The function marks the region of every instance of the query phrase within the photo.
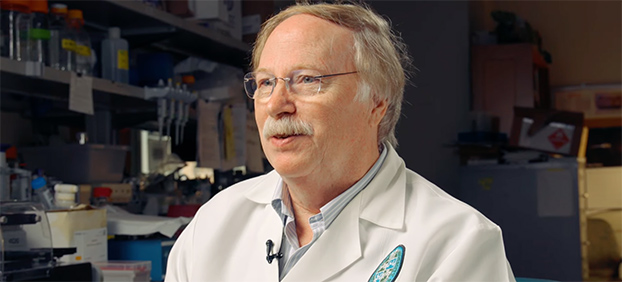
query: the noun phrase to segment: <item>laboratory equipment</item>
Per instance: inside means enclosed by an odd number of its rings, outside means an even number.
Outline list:
[[[177,84],[173,87],[172,79],[169,79],[166,87],[161,79],[156,88],[145,87],[145,99],[154,99],[158,101],[158,132],[161,137],[164,136],[163,131],[164,126],[166,125],[166,136],[171,136],[170,126],[174,124],[177,132],[175,140],[176,144],[179,144],[179,133],[183,132],[183,128],[187,122],[190,105],[193,102],[197,99],[197,94],[188,90],[186,85]]]
[[[10,168],[9,170],[11,174],[11,199],[21,201],[30,201],[32,193],[31,186],[31,171],[19,168]]]
[[[172,123],[176,116],[175,110],[176,110],[176,99],[180,90],[179,88],[179,84],[178,83],[174,89],[172,86],[172,80],[170,79],[168,80],[168,84],[167,86],[169,87],[170,91],[168,95],[169,100],[168,103],[169,107],[168,112],[166,119],[166,134],[167,136],[171,136],[170,132],[170,128]]]
[[[137,175],[155,173],[165,160],[172,152],[172,145],[168,136],[163,137],[156,132],[152,132],[144,130],[135,130],[136,137],[132,140],[136,140],[133,144],[132,152],[138,153],[132,159],[132,174]]]
[[[68,10],[66,5],[58,3],[52,5],[50,21],[50,30],[49,53],[50,66],[57,69],[70,71],[75,68],[75,55],[74,51],[76,46],[75,39],[75,34],[72,29],[68,26],[67,19]]]
[[[32,193],[30,183],[30,171],[18,168],[12,168],[6,161],[6,152],[0,152],[0,201],[18,200],[19,201],[30,201]]]
[[[1,56],[10,58],[15,60],[24,61],[28,59],[29,42],[28,37],[28,32],[30,24],[30,4],[28,0],[2,0],[0,3],[0,7],[2,11],[0,18],[1,38],[0,42],[1,50]]]
[[[28,34],[30,50],[30,61],[35,62],[49,66],[49,59],[48,61],[50,33],[48,18],[48,5],[47,0],[30,0],[31,15],[30,28]]]
[[[44,177],[38,177],[31,181],[32,188],[37,196],[38,200],[43,206],[47,210],[51,210],[55,208],[54,201],[54,197],[51,190],[47,187],[47,183]]]
[[[75,40],[76,44],[74,52],[76,57],[76,66],[75,71],[84,75],[92,75],[94,60],[93,53],[91,47],[91,41],[89,35],[84,28],[84,23],[83,14],[81,10],[72,9],[68,11],[69,23],[70,27],[75,31],[76,36]]]
[[[163,281],[166,270],[166,263],[171,249],[175,241],[170,239],[159,238],[153,239],[155,238],[132,240],[128,240],[127,236],[115,236],[119,239],[109,240],[108,250],[109,254],[109,259],[114,260],[125,260],[130,261],[147,262],[150,264],[148,269],[147,276],[152,281]]]
[[[561,281],[578,281],[582,280],[581,241],[579,223],[579,209],[578,164],[576,158],[561,158],[538,163],[507,165],[478,165],[463,167],[460,174],[460,188],[458,198],[476,209],[498,225],[503,231],[505,250],[515,275],[523,277],[539,277]]]
[[[95,144],[66,144],[62,145],[39,147],[28,147],[20,148],[27,169],[35,169],[39,168],[44,169],[47,175],[53,176],[66,183],[78,183],[82,184],[95,183],[118,182],[122,181],[126,154],[129,148],[126,146],[118,146]]]
[[[102,78],[109,79],[113,81],[125,83],[129,83],[129,67],[128,42],[120,37],[121,30],[117,27],[108,28],[108,38],[103,40],[101,45],[102,53],[101,61],[102,69]]]
[[[6,156],[5,152],[0,152],[0,201],[7,201],[9,200],[11,196],[10,185],[10,171],[7,164],[6,160]]]
[[[2,202],[0,205],[0,236],[3,242],[0,246],[1,250],[0,271],[0,281],[23,281],[39,279],[48,277],[50,270],[56,265],[53,257],[52,240],[50,228],[46,214],[42,206],[31,202]]]

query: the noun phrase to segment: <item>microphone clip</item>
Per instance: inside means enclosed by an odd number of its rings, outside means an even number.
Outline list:
[[[280,253],[272,253],[272,248],[273,250],[274,245],[273,241],[269,239],[269,240],[266,241],[266,259],[269,264],[271,264],[274,259],[279,259],[283,257],[283,254],[279,252]]]

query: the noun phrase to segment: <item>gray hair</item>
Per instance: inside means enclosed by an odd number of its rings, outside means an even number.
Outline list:
[[[387,112],[380,122],[378,130],[378,143],[388,142],[396,148],[397,140],[395,136],[395,128],[401,114],[401,108],[405,84],[408,78],[408,70],[411,66],[411,59],[407,52],[407,47],[399,36],[392,31],[389,21],[378,15],[365,4],[320,4],[298,3],[278,13],[263,24],[253,48],[252,57],[252,67],[256,68],[259,63],[260,57],[268,37],[277,26],[289,17],[300,14],[308,14],[334,23],[347,28],[353,31],[355,53],[354,57],[355,65],[361,79],[358,89],[357,98],[361,101],[368,101],[372,98],[375,103],[386,100],[388,105]]]

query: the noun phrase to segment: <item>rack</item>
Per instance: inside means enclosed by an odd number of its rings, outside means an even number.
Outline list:
[[[17,61],[4,57],[0,57],[0,88],[3,93],[10,93],[61,101],[68,101],[71,72],[59,70],[48,67],[43,67],[40,76],[28,75],[28,68],[26,62]],[[93,78],[93,100],[96,105],[103,105],[110,107],[128,108],[142,105],[147,106],[153,104],[144,100],[144,92],[143,88],[121,83],[116,83],[109,80],[97,78]]]
[[[81,9],[85,16],[86,26],[104,31],[109,27],[116,26],[122,30],[122,37],[129,41],[132,48],[150,45],[155,45],[163,49],[173,52],[202,57],[218,62],[244,68],[248,63],[247,59],[250,45],[238,40],[201,26],[191,19],[184,19],[145,4],[136,0],[100,0],[98,1],[64,1],[73,9]],[[50,1],[53,2],[64,2],[62,1]]]
[[[153,47],[174,53],[205,58],[217,62],[239,67],[246,66],[250,46],[243,42],[202,26],[191,20],[181,18],[135,0],[58,1],[51,0],[49,4],[58,3],[66,3],[73,9],[81,9],[85,17],[87,27],[102,31],[113,26],[121,28],[123,37],[128,40],[132,48]],[[12,110],[23,108],[24,105],[13,105],[11,99],[4,99],[9,95],[15,94],[28,97],[42,98],[63,104],[69,100],[71,72],[63,71],[48,67],[41,67],[33,74],[31,64],[0,57],[0,92],[2,96],[2,108]],[[114,109],[113,120],[117,120],[123,124],[134,124],[148,120],[156,120],[156,102],[148,101],[143,88],[99,78],[93,78],[93,103],[96,108]],[[60,117],[52,118],[61,120],[72,119],[64,113],[60,113]]]

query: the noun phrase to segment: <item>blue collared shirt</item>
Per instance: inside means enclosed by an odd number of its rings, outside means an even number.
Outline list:
[[[298,240],[290,195],[287,189],[283,189],[283,180],[279,181],[275,190],[272,202],[272,206],[280,217],[284,224],[284,229],[283,231],[285,239],[282,243],[280,251],[283,253],[283,258],[279,259],[280,279],[282,280],[285,276],[313,244],[331,224],[345,207],[358,193],[364,189],[375,176],[380,169],[387,155],[386,145],[382,145],[382,150],[378,159],[372,167],[359,181],[335,198],[319,209],[321,212],[309,218],[309,223],[313,233],[313,238],[307,245],[300,247]]]

